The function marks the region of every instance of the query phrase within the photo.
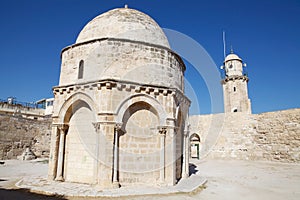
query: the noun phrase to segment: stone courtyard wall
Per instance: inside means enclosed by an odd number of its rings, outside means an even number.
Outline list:
[[[292,110],[288,110],[276,112],[264,113],[257,116],[257,123],[255,127],[255,134],[252,138],[253,142],[257,144],[262,153],[260,156],[263,158],[270,160],[279,160],[291,162],[300,162],[300,109],[294,109]]]
[[[201,157],[207,157],[229,159],[258,160],[263,160],[289,162],[300,162],[300,109],[293,109],[281,111],[256,114],[234,113],[218,114],[212,115],[190,116],[191,130],[190,134],[196,133],[200,135],[202,147],[200,153]]]
[[[202,158],[206,157],[228,159],[263,160],[289,162],[300,162],[300,109],[287,110],[257,114],[234,113],[194,116],[190,116],[191,129],[190,134],[196,133],[200,136],[202,148],[200,154]],[[48,156],[50,146],[51,122],[51,118],[47,118],[40,120],[27,119],[10,115],[0,115],[0,159],[14,159],[22,153],[28,145],[37,156]]]
[[[50,143],[51,126],[52,118],[44,118],[39,120],[33,119],[24,118],[20,116],[15,116],[8,114],[1,114],[0,117],[0,159],[16,159],[28,146],[32,150],[35,155],[39,157],[46,157],[49,155]]]

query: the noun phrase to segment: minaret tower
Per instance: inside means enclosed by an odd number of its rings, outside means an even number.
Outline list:
[[[247,76],[243,71],[243,69],[246,65],[239,56],[233,53],[233,50],[231,50],[231,54],[227,55],[221,68],[225,71],[225,77],[221,82],[223,86],[224,104],[224,109],[225,113],[234,112],[245,112],[251,114],[251,103],[248,97],[248,88],[247,84],[249,80]]]

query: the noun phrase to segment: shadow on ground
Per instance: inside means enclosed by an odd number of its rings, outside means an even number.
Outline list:
[[[30,192],[28,189],[6,189],[0,188],[0,199],[3,200],[10,200],[21,199],[40,200],[44,199],[55,200],[62,200],[67,199],[62,196],[54,195],[51,196],[40,194]]]
[[[199,171],[196,169],[198,167],[194,164],[190,163],[189,164],[189,176],[193,175],[191,174],[195,174]]]

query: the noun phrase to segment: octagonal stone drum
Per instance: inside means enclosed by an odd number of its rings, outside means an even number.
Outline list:
[[[149,16],[137,10],[126,8],[117,8],[104,13],[91,20],[82,30],[77,38],[76,43],[63,49],[61,56],[62,62],[59,83],[53,90],[55,96],[53,116],[53,125],[49,166],[49,179],[64,181],[96,184],[104,188],[116,187],[137,184],[155,185],[159,184],[174,185],[184,174],[188,174],[188,154],[185,150],[185,142],[184,133],[186,126],[186,119],[190,102],[183,93],[184,87],[184,76],[185,66],[181,58],[171,50],[167,39],[164,33],[157,23]]]

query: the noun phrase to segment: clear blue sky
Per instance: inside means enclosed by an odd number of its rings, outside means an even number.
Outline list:
[[[247,64],[247,68],[250,80],[249,85],[249,92],[252,103],[252,108],[254,113],[300,107],[300,0],[237,1],[221,1],[212,0],[208,1],[190,0],[181,1],[177,0],[168,1],[164,0],[157,1],[149,0],[138,1],[130,0],[125,1],[117,0],[112,1],[84,0],[0,0],[0,37],[1,51],[0,55],[1,61],[0,98],[4,99],[10,96],[15,96],[20,101],[35,101],[45,97],[52,97],[52,87],[58,84],[60,65],[60,51],[65,47],[74,43],[79,32],[86,23],[96,16],[112,8],[122,7],[126,4],[148,14],[158,22],[161,27],[178,31],[187,35],[203,46],[218,66],[222,65],[223,59],[222,30],[226,31],[227,46],[232,45],[235,51]],[[195,77],[192,67],[188,67],[186,75],[193,88],[197,88],[197,95],[201,113],[210,113],[210,97],[201,76]],[[191,110],[192,115],[199,111]]]

